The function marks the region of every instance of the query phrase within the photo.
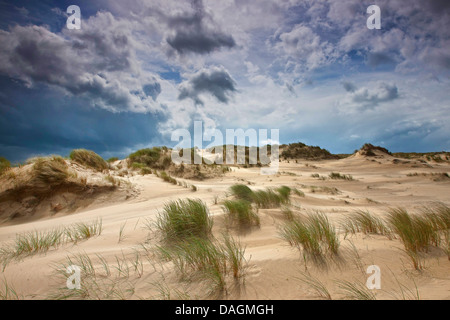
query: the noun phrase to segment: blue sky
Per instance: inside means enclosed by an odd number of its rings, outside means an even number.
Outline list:
[[[140,148],[158,145],[175,146],[170,134],[177,129],[192,129],[194,120],[202,120],[206,129],[280,129],[280,143],[302,142],[323,147],[335,153],[350,153],[367,142],[383,146],[392,151],[424,152],[450,150],[450,2],[441,0],[383,1],[336,0],[302,1],[291,0],[227,1],[205,0],[179,1],[155,0],[105,1],[0,1],[0,155],[16,162],[38,155],[57,154],[66,155],[74,148],[90,148],[105,157],[123,157]],[[374,3],[381,8],[381,30],[368,30],[366,8]],[[81,30],[69,30],[66,26],[68,5],[78,5],[81,10]]]

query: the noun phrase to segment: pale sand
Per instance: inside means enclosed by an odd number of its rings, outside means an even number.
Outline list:
[[[109,205],[105,203],[100,207],[68,215],[58,214],[53,217],[27,223],[0,227],[0,247],[15,239],[16,234],[36,230],[43,231],[80,222],[89,222],[101,218],[104,227],[101,235],[75,244],[67,244],[42,254],[38,254],[10,262],[0,276],[1,291],[5,280],[24,299],[45,299],[57,288],[65,288],[65,280],[55,275],[55,265],[67,264],[67,257],[79,253],[87,253],[93,260],[98,268],[102,267],[95,255],[103,256],[111,266],[117,265],[117,257],[127,257],[129,261],[129,274],[115,285],[122,290],[123,296],[129,299],[150,299],[171,298],[183,298],[185,293],[192,299],[320,299],[311,287],[298,279],[305,271],[305,264],[299,252],[279,236],[279,226],[285,222],[279,209],[260,209],[261,229],[254,228],[245,233],[230,232],[246,246],[245,255],[248,261],[244,285],[234,286],[230,280],[226,295],[208,295],[209,284],[195,280],[183,281],[173,269],[172,263],[162,263],[151,253],[146,254],[141,245],[145,243],[148,249],[158,243],[145,226],[149,221],[153,221],[166,202],[182,198],[199,198],[205,202],[214,218],[214,234],[219,235],[225,228],[222,206],[219,202],[224,199],[230,186],[237,183],[244,183],[255,189],[285,185],[304,191],[307,197],[292,196],[292,202],[297,208],[296,212],[305,213],[317,210],[323,211],[338,228],[340,219],[358,209],[367,210],[374,214],[384,215],[388,208],[400,206],[412,211],[437,200],[450,206],[450,181],[434,181],[431,176],[407,176],[408,173],[450,172],[450,165],[443,163],[431,163],[432,167],[416,162],[394,164],[391,157],[366,158],[356,155],[346,159],[327,161],[300,161],[281,162],[278,176],[261,176],[258,168],[234,168],[223,177],[202,181],[186,181],[197,186],[199,191],[193,192],[187,188],[166,183],[154,175],[141,176],[135,175],[129,179],[139,191],[139,195],[133,199]],[[402,293],[408,298],[415,298],[418,291],[420,299],[450,299],[450,261],[441,250],[432,250],[426,255],[425,269],[419,272],[414,269],[399,240],[392,240],[380,235],[350,235],[345,238],[341,233],[340,260],[329,263],[326,268],[307,262],[308,272],[325,284],[333,299],[346,298],[335,281],[344,280],[365,284],[369,275],[364,272],[369,265],[378,265],[381,270],[381,290],[374,290],[378,299],[389,299],[402,298]],[[311,176],[314,172],[327,177],[330,172],[352,175],[355,181],[331,180],[320,180]],[[136,273],[131,264],[136,249],[140,253],[143,269],[143,273]],[[339,195],[313,191],[307,186],[325,186],[339,188]],[[98,282],[105,281],[105,290],[115,281],[101,278]],[[360,262],[352,251],[350,241],[357,249]],[[123,227],[123,238],[119,243],[119,234]],[[213,204],[216,196],[220,199],[218,204]],[[118,271],[111,267],[113,273]]]

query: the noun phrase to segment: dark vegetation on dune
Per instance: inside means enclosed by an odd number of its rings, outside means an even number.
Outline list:
[[[208,166],[204,160],[202,164],[194,164],[194,154],[191,152],[192,165],[186,164],[176,164],[172,162],[171,155],[172,151],[165,147],[152,147],[154,148],[141,149],[129,155],[128,160],[128,166],[133,169],[137,169],[141,171],[141,174],[155,173],[166,181],[169,182],[177,182],[173,179],[169,179],[173,176],[187,179],[200,180],[220,175],[228,171],[228,168],[222,167],[214,164]],[[181,155],[191,149],[184,149],[179,151],[180,157]],[[157,170],[161,170],[158,174]]]
[[[368,156],[375,156],[377,155],[373,152],[376,150],[377,150],[389,155],[392,155],[392,153],[388,150],[385,148],[379,146],[375,146],[369,143],[367,143],[363,145],[363,146],[359,151],[361,155]],[[354,152],[356,153],[358,150]]]
[[[0,157],[0,175],[1,175],[5,172],[11,167],[11,163],[5,158],[4,157]]]
[[[319,160],[336,159],[340,159],[341,157],[333,154],[328,151],[317,146],[309,146],[303,143],[299,142],[300,143],[294,143],[287,145],[281,145],[279,150],[283,150],[281,153],[281,158],[288,159],[298,159]]]
[[[134,168],[141,168],[145,167],[162,170],[167,169],[172,163],[170,155],[166,147],[161,148],[159,147],[155,147],[149,148],[139,150],[129,155],[128,160],[128,165]]]
[[[221,153],[215,162],[223,165],[239,165],[245,168],[250,167],[260,167],[269,162],[271,153],[271,145],[267,145],[262,147],[252,147],[232,145],[222,145],[206,149],[206,152],[213,154]],[[194,147],[195,148],[189,148],[178,150],[181,158],[185,152],[190,153],[191,163],[195,163],[196,162],[200,164],[210,165],[214,164],[214,161],[202,157],[198,148]],[[234,152],[232,156],[230,151]],[[263,156],[268,158],[262,159]],[[251,157],[252,153],[254,156]]]

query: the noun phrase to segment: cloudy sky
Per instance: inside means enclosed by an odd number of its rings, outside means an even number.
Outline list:
[[[350,153],[366,142],[383,146],[392,151],[413,151],[420,152],[450,150],[450,2],[446,0],[371,1],[347,0],[191,0],[185,0],[7,1],[0,0],[0,155],[17,162],[35,155],[57,154],[66,155],[74,148],[90,148],[105,157],[116,156],[122,157],[140,148],[158,145],[174,146],[170,136],[175,129],[193,130],[193,121],[202,119],[204,127],[211,129],[280,129],[280,143],[302,142],[323,147],[335,153]],[[366,8],[374,3],[381,8],[381,29],[367,29],[366,22],[370,15]],[[78,5],[81,10],[81,29],[68,29],[66,25],[69,5]]]

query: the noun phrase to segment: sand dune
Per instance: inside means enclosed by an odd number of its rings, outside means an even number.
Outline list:
[[[187,184],[196,186],[197,190],[167,183],[153,174],[147,175],[129,174],[126,178],[137,194],[115,203],[107,197],[93,206],[74,212],[61,212],[43,219],[23,219],[18,223],[5,223],[0,228],[0,248],[11,248],[18,234],[34,231],[45,231],[72,226],[79,222],[102,221],[102,233],[82,241],[64,243],[45,252],[20,256],[5,263],[0,279],[14,289],[19,298],[32,299],[54,298],[71,292],[66,287],[65,277],[56,271],[69,264],[68,257],[75,265],[81,262],[76,258],[87,255],[96,269],[95,277],[82,272],[81,281],[90,290],[71,298],[182,299],[323,299],[313,286],[301,280],[308,276],[323,283],[333,299],[349,299],[342,282],[365,284],[369,275],[365,272],[369,265],[378,265],[381,271],[381,290],[371,289],[378,299],[450,299],[450,260],[443,250],[434,247],[422,255],[424,268],[419,271],[414,269],[399,239],[390,239],[383,235],[357,233],[353,235],[345,235],[339,224],[351,213],[361,209],[378,216],[384,216],[390,207],[402,207],[412,212],[437,201],[450,205],[449,192],[450,180],[435,178],[450,171],[449,163],[424,163],[417,161],[394,161],[396,157],[378,152],[375,156],[369,157],[358,154],[339,160],[307,161],[281,161],[278,175],[261,176],[258,168],[233,168],[223,176],[201,181],[185,180]],[[217,238],[226,230],[246,246],[245,255],[247,262],[244,282],[238,285],[228,278],[225,291],[211,291],[209,282],[203,278],[181,279],[171,262],[161,260],[153,251],[158,242],[155,231],[148,228],[168,201],[183,198],[198,198],[206,203],[214,220],[213,233]],[[259,209],[260,228],[254,227],[243,232],[226,226],[222,201],[230,197],[228,187],[242,182],[254,190],[285,185],[303,191],[305,196],[291,195],[291,209],[296,215],[319,211],[324,212],[337,229],[340,243],[339,254],[323,264],[305,261],[299,251],[280,236],[280,226],[287,222],[280,208]],[[328,178],[331,172],[352,176],[351,180]]]

